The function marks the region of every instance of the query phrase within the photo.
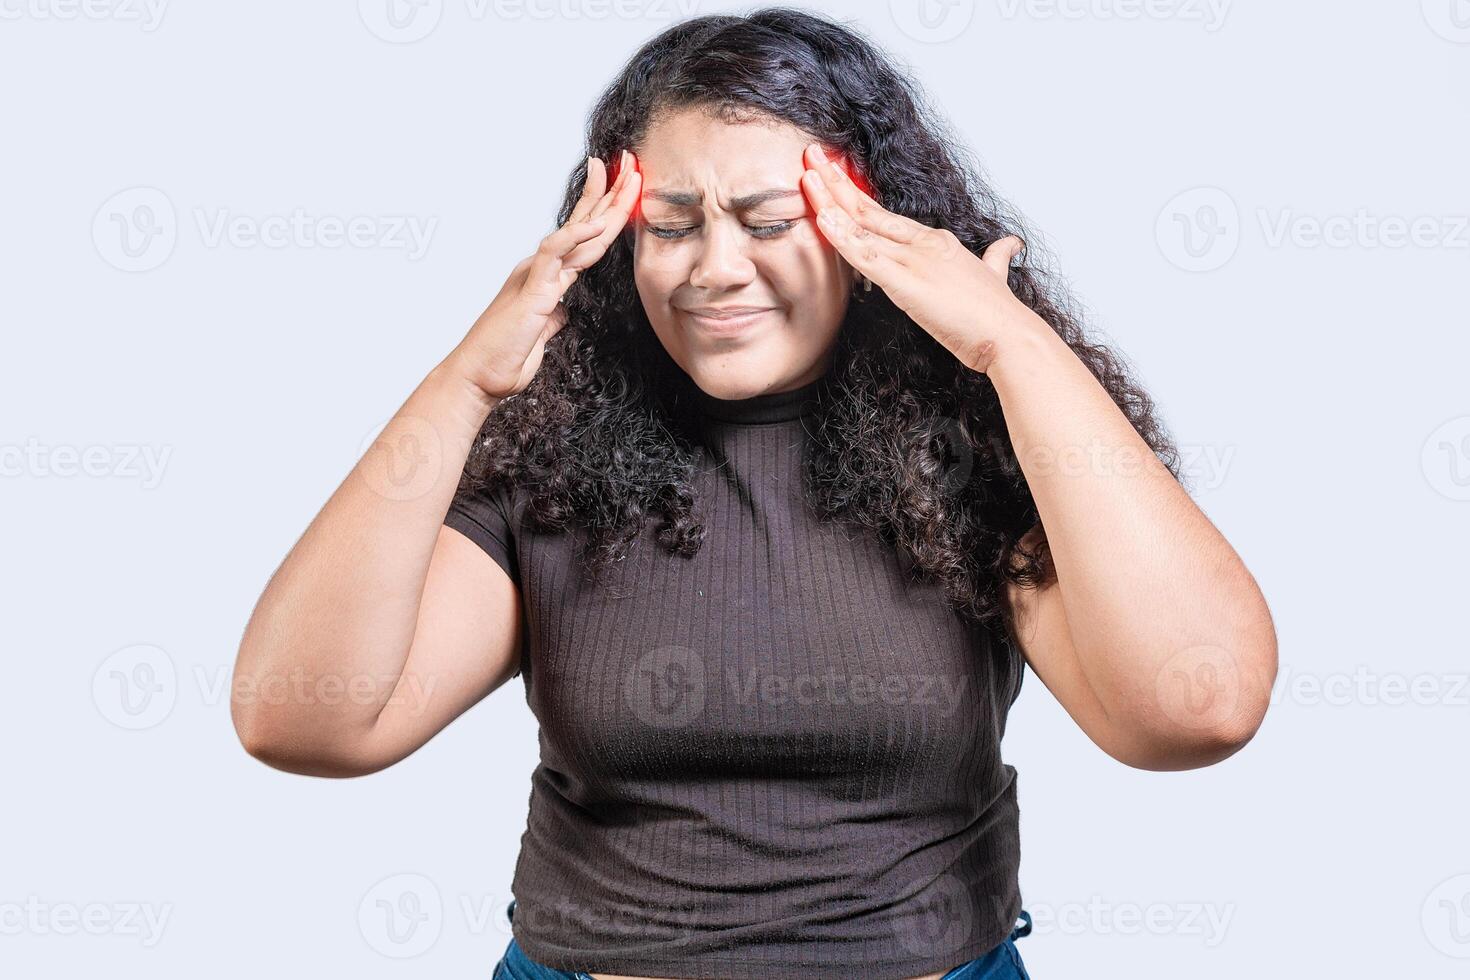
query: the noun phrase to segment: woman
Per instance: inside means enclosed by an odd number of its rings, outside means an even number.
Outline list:
[[[647,43],[606,90],[589,120],[587,163],[572,176],[556,229],[518,266],[458,347],[417,388],[274,575],[246,632],[236,673],[257,684],[284,673],[393,679],[350,705],[234,703],[236,725],[249,752],[281,769],[327,776],[369,773],[405,757],[487,693],[522,671],[542,748],[510,904],[514,934],[496,978],[863,977],[887,980],[1025,976],[1014,942],[1023,933],[1015,771],[1000,760],[1000,740],[1027,663],[1103,751],[1137,768],[1180,769],[1208,765],[1237,751],[1260,725],[1275,667],[1275,631],[1253,577],[1177,482],[1177,456],[1144,395],[1107,350],[1087,342],[1058,290],[1024,258],[1020,224],[961,161],[906,79],[853,30],[808,13],[774,9],[684,21]]]

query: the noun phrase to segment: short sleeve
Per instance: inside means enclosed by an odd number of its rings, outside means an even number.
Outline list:
[[[454,497],[444,520],[444,524],[462,533],[481,548],[504,569],[514,583],[520,584],[512,518],[513,509],[508,488],[503,485],[490,488],[472,488],[461,486]]]

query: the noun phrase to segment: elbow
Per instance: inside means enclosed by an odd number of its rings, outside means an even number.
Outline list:
[[[247,755],[274,768],[282,768],[296,754],[291,749],[292,740],[283,737],[283,727],[275,723],[256,705],[247,705],[236,699],[231,702],[231,719],[238,742]]]
[[[1221,762],[1243,749],[1254,737],[1264,719],[1264,710],[1243,713],[1238,717],[1213,724],[1182,729],[1176,727],[1163,730],[1154,729],[1103,747],[1114,759],[1133,768],[1150,771],[1179,771],[1204,768]]]
[[[237,739],[248,756],[274,769],[294,774],[334,778],[348,778],[367,775],[385,768],[388,762],[374,760],[361,740],[328,739],[291,725],[287,720],[274,716],[257,706],[245,705],[232,701],[232,720]]]
[[[237,669],[230,702],[230,718],[239,744],[250,757],[270,764],[283,755],[285,726],[279,720],[274,718],[259,698],[243,696],[240,676]]]
[[[366,775],[390,765],[395,759],[380,758],[375,721],[342,710],[338,689],[315,686],[304,681],[304,672],[295,667],[276,668],[273,663],[297,664],[304,658],[269,655],[249,647],[247,638],[238,656],[230,690],[230,718],[237,740],[248,756],[274,769],[295,774],[342,778]]]
[[[1103,748],[1118,761],[1135,768],[1153,771],[1176,771],[1202,768],[1221,762],[1243,749],[1255,736],[1265,720],[1277,671],[1277,652],[1274,632],[1268,629],[1230,649],[1216,646],[1192,647],[1171,658],[1160,672],[1151,697],[1144,698],[1140,709],[1130,713],[1138,721],[1132,733]]]
[[[241,708],[237,703],[232,705],[232,720],[237,739],[247,755],[274,768],[282,768],[281,764],[291,756],[287,741],[281,738],[265,718],[257,711]]]

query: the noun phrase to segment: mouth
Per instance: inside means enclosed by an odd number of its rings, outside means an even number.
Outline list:
[[[697,312],[690,310],[680,310],[686,318],[706,332],[718,335],[727,335],[741,332],[775,311],[771,308],[740,308],[718,312]]]

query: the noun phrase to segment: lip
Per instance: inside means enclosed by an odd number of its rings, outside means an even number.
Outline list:
[[[736,333],[754,323],[767,314],[773,312],[774,308],[751,307],[700,307],[682,310],[694,323],[710,332],[719,333]]]

